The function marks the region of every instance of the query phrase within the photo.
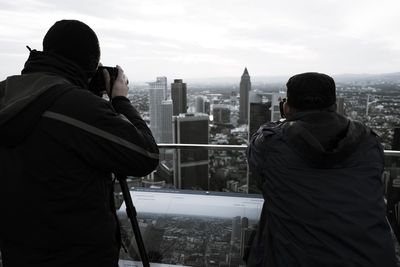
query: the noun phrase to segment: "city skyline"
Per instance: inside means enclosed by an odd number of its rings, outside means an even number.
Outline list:
[[[288,77],[299,72],[312,71],[324,72],[333,76],[344,73],[366,73],[377,74],[399,72],[400,36],[397,29],[400,19],[396,12],[400,7],[400,3],[395,0],[376,1],[370,0],[356,0],[351,2],[306,0],[300,2],[288,0],[278,1],[222,1],[196,0],[192,1],[174,0],[166,2],[153,0],[145,1],[123,0],[117,5],[110,2],[85,1],[15,0],[5,0],[0,3],[0,19],[1,23],[0,40],[0,58],[3,63],[0,67],[1,78],[19,73],[28,55],[27,44],[33,49],[42,50],[42,39],[48,29],[55,21],[66,18],[82,20],[92,27],[98,35],[102,50],[102,64],[107,65],[122,65],[131,82],[152,80],[159,76],[166,76],[170,79],[188,79],[220,77],[236,77],[246,66],[254,77],[269,75],[283,75]]]

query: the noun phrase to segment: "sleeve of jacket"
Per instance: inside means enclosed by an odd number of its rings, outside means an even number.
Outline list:
[[[270,122],[263,125],[251,136],[248,148],[247,147],[246,153],[248,161],[249,169],[252,174],[256,179],[259,186],[261,186],[262,182],[262,168],[266,166],[267,163],[265,158],[266,152],[267,143],[271,137],[276,133],[273,128],[277,126],[278,124],[274,122]]]
[[[47,116],[55,120],[63,130],[59,132],[66,138],[67,146],[89,164],[93,165],[96,169],[118,173],[123,175],[142,176],[147,175],[156,168],[159,162],[159,154],[158,147],[149,128],[127,98],[121,97],[114,99],[112,103],[96,96],[85,90],[74,90],[66,94],[47,112]]]

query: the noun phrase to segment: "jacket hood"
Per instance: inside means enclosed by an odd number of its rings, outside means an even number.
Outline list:
[[[54,75],[46,75],[34,73],[35,74],[29,74],[9,77],[4,81],[0,83],[0,126],[4,124],[23,110],[27,106],[29,105],[50,88],[58,84],[67,83],[66,80]]]
[[[14,146],[19,143],[30,133],[43,113],[54,101],[56,97],[66,90],[76,87],[84,87],[87,82],[85,84],[85,74],[80,74],[81,70],[62,58],[33,50],[30,55],[26,63],[21,75],[10,76],[5,80],[0,83],[0,146]]]
[[[72,61],[66,58],[56,54],[49,52],[44,52],[32,50],[27,61],[25,63],[24,68],[21,72],[21,74],[28,74],[42,72],[60,76],[66,79],[72,83],[80,87],[87,89],[88,87],[88,77],[84,71],[76,64]]]
[[[289,146],[293,150],[304,158],[309,160],[319,166],[329,165],[334,164],[348,157],[362,141],[365,137],[366,138],[372,131],[360,122],[350,120],[332,111],[308,111],[297,114],[283,125],[283,137]]]

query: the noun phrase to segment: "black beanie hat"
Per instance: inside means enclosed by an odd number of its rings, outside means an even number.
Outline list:
[[[97,68],[100,58],[100,50],[98,38],[93,30],[87,25],[77,20],[59,20],[47,32],[43,40],[43,52],[51,52],[62,56],[72,61],[81,67],[89,77],[93,76]]]
[[[329,107],[336,103],[336,88],[334,80],[329,76],[325,74],[313,72],[308,72],[293,76],[289,79],[286,85],[287,87],[287,100],[289,105],[300,110],[324,109]]]

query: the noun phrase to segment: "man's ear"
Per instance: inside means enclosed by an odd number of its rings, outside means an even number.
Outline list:
[[[283,113],[284,113],[286,118],[290,116],[291,115],[296,112],[296,109],[290,106],[287,102],[287,100],[284,104],[283,102]]]
[[[291,112],[291,108],[288,104],[287,101],[283,103],[283,110],[285,117],[286,117],[290,116]]]

